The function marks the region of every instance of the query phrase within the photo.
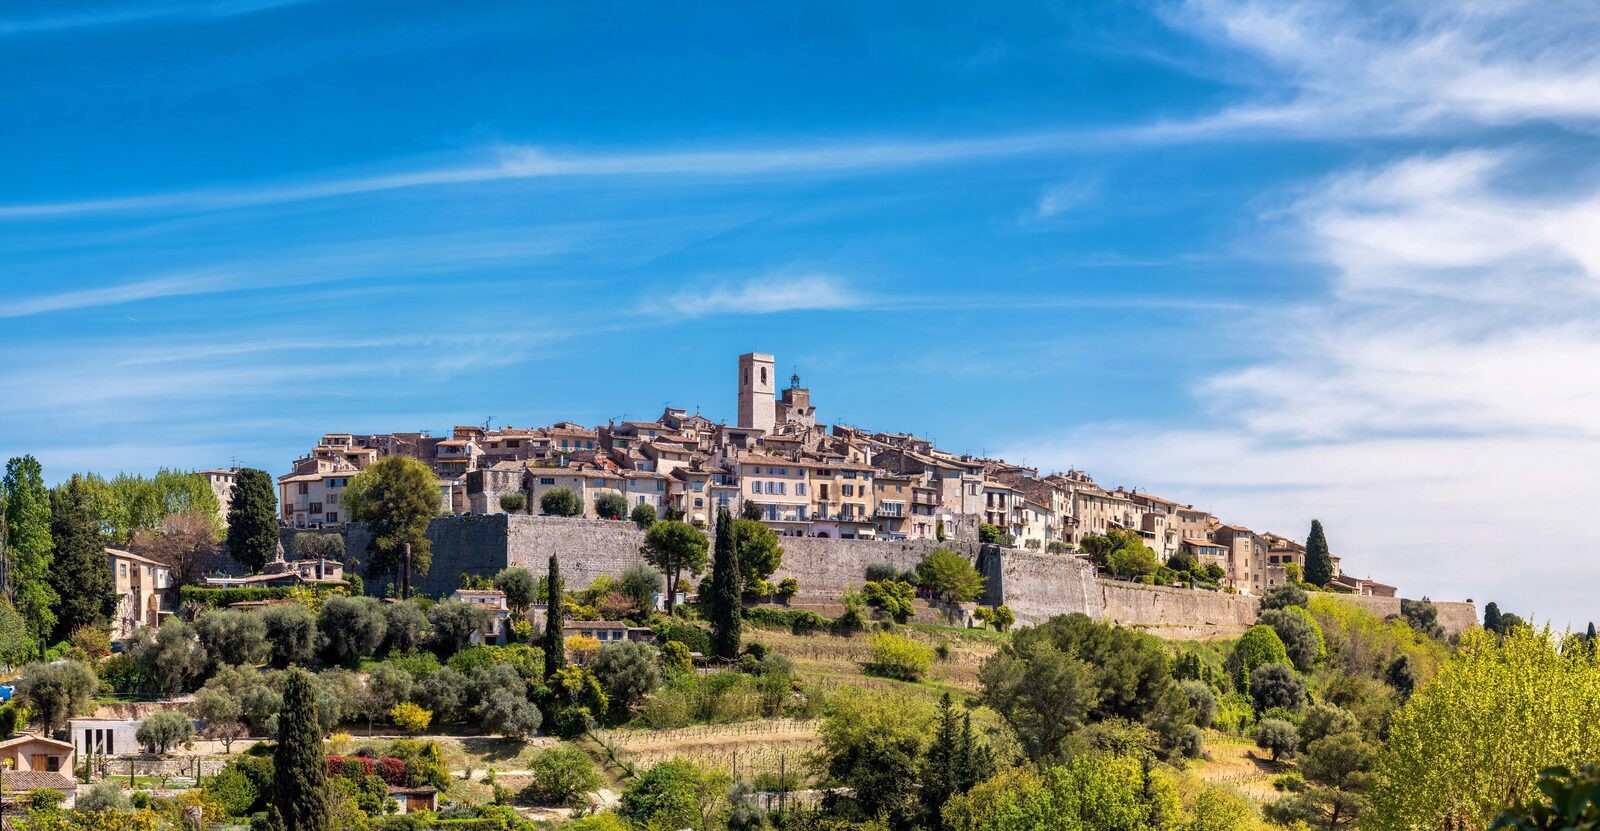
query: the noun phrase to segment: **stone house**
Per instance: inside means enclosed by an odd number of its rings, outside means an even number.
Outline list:
[[[175,587],[168,566],[160,561],[123,550],[107,548],[106,553],[109,561],[118,600],[112,623],[112,638],[119,641],[131,637],[139,628],[158,625],[174,612],[171,595]]]

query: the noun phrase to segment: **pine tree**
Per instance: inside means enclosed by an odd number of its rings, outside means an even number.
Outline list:
[[[729,512],[724,508],[718,511],[711,580],[712,584],[710,617],[712,626],[712,650],[717,657],[729,660],[737,657],[741,639],[740,600],[741,590],[733,520]]]
[[[1483,627],[1486,631],[1497,634],[1502,633],[1502,626],[1501,613],[1496,602],[1492,601],[1485,606],[1484,614]]]
[[[1320,521],[1313,519],[1306,546],[1305,578],[1307,582],[1320,587],[1328,583],[1333,578],[1331,554]]]
[[[283,701],[278,724],[278,743],[274,753],[273,806],[279,814],[284,831],[325,831],[332,828],[326,777],[326,762],[322,747],[322,731],[318,720],[315,682],[309,672],[297,668],[288,673],[283,689]]]
[[[99,527],[93,516],[82,480],[75,475],[69,482],[51,492],[51,534],[54,551],[54,563],[51,573],[53,587],[58,598],[54,640],[64,640],[79,626],[104,626],[109,622],[117,603],[115,584]]]
[[[564,601],[557,557],[551,554],[549,561],[546,589],[547,613],[541,646],[544,652],[546,684],[551,683],[557,672],[565,666],[564,641]]]
[[[279,543],[277,512],[272,480],[266,472],[258,469],[244,468],[239,471],[232,489],[230,506],[227,517],[227,544],[229,555],[252,572],[258,572],[272,557]]]
[[[957,780],[959,791],[964,793],[993,776],[995,772],[995,765],[992,752],[988,745],[978,743],[972,728],[970,712],[964,714],[958,745],[961,749]]]
[[[26,455],[8,460],[3,481],[0,485],[0,498],[4,503],[4,527],[0,532],[4,547],[6,585],[16,610],[28,624],[28,634],[35,648],[41,652],[56,623],[55,607],[60,600],[50,582],[53,560],[49,495],[43,483],[41,465],[31,456]]]

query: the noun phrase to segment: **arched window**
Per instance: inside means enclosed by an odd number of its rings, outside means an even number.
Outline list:
[[[768,383],[767,374],[767,370],[763,367],[760,371],[760,381],[762,385],[766,385]]]

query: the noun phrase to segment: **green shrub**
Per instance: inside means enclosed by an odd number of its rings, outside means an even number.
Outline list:
[[[535,754],[528,767],[534,780],[522,792],[521,798],[535,805],[573,807],[582,804],[585,794],[600,787],[601,781],[591,757],[583,751],[569,745],[561,745]]]
[[[934,657],[934,650],[926,645],[905,636],[886,632],[878,632],[868,636],[872,659],[864,664],[864,669],[871,674],[913,682],[921,680],[930,668]]]

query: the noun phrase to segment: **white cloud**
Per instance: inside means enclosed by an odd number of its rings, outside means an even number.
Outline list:
[[[1098,191],[1098,181],[1085,178],[1059,183],[1048,187],[1039,197],[1034,207],[1033,218],[1039,220],[1050,218],[1083,206],[1093,199]]]
[[[154,21],[182,19],[196,20],[217,19],[253,13],[308,2],[308,0],[232,0],[226,2],[143,5],[128,4],[99,11],[94,10],[43,17],[0,19],[0,36],[147,23]]]
[[[1193,389],[1210,416],[1202,429],[1166,429],[1149,425],[1097,425],[1023,452],[1046,466],[1076,465],[1201,506],[1257,529],[1303,536],[1311,518],[1322,518],[1351,571],[1399,584],[1409,594],[1497,600],[1505,607],[1550,617],[1560,626],[1600,617],[1591,588],[1600,584],[1600,561],[1593,557],[1591,512],[1579,506],[1600,487],[1600,260],[1593,249],[1600,234],[1600,182],[1577,180],[1562,194],[1528,195],[1509,174],[1520,163],[1540,162],[1511,153],[1463,152],[1412,157],[1384,167],[1338,174],[1304,196],[1286,215],[1336,273],[1328,295],[1277,316],[1250,319],[1265,358],[1202,380]]]
[[[1600,8],[1591,3],[1541,2],[1534,0],[1469,0],[1447,3],[1407,0],[1384,4],[1214,0],[1187,0],[1168,10],[1168,22],[1218,44],[1242,50],[1256,59],[1260,65],[1238,71],[1238,80],[1267,87],[1259,99],[1188,126],[1196,131],[1254,129],[1323,133],[1412,132],[1467,124],[1504,125],[1539,119],[1591,124],[1600,119],[1600,53],[1592,47],[1600,38]]]
[[[862,307],[869,299],[838,278],[822,274],[771,275],[738,283],[719,283],[678,292],[658,305],[652,302],[646,305],[645,311],[666,311],[683,317],[697,317],[720,314],[765,314],[795,311],[838,310]]]

